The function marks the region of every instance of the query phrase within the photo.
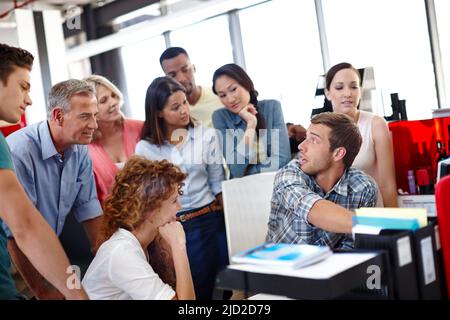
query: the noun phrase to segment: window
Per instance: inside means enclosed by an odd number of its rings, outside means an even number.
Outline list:
[[[82,79],[88,76],[92,73],[91,71],[91,67],[89,59],[84,59],[68,64],[68,69],[69,77],[75,79]]]
[[[216,69],[225,64],[233,62],[232,50],[228,25],[228,20],[226,15],[221,15],[175,31],[171,32],[170,37],[172,46],[178,46],[182,47],[188,52],[191,62],[196,66],[196,74],[195,78],[197,84],[212,87],[212,75]]]
[[[165,42],[163,36],[158,36],[130,45],[121,48],[121,54],[124,67],[131,113],[130,117],[136,119],[145,120],[145,98],[147,89],[154,78],[164,75],[159,63],[159,58],[161,54],[165,49]]]
[[[241,30],[245,54],[246,68],[253,81],[261,99],[278,99],[282,105],[285,122],[300,123],[307,128],[312,109],[318,107],[314,97],[319,77],[323,72],[322,60],[314,1],[288,1],[275,0],[239,11]]]
[[[382,95],[382,106],[373,106],[374,111],[379,114],[388,116],[392,114],[390,93],[398,93],[400,99],[406,99],[406,106],[409,120],[431,118],[431,110],[438,107],[437,103],[434,74],[427,26],[425,6],[423,0],[343,0],[339,1],[329,0],[322,0],[323,5],[325,25],[328,41],[330,61],[332,65],[344,61],[352,63],[357,68],[374,66],[376,90]]]
[[[442,64],[444,76],[446,96],[446,105],[441,106],[449,109],[450,105],[449,101],[450,97],[450,2],[447,0],[434,0],[436,13],[437,23],[440,45],[442,60]]]

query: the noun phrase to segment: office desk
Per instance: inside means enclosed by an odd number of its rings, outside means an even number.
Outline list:
[[[265,267],[237,264],[231,265],[218,274],[216,281],[216,288],[225,289],[231,289],[254,293],[262,293],[286,296],[295,299],[334,299],[342,297],[353,289],[358,288],[366,288],[368,279],[374,274],[370,266],[379,266],[380,284],[388,286],[388,292],[391,292],[385,270],[385,251],[370,252],[336,251],[331,256],[320,262],[308,267],[287,271],[276,268],[269,269]]]

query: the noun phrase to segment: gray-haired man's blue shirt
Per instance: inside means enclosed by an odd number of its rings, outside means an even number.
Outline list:
[[[61,233],[67,215],[73,210],[77,220],[81,222],[100,216],[102,212],[97,196],[92,166],[92,162],[86,145],[75,145],[64,151],[64,158],[58,153],[53,143],[47,121],[43,121],[20,130],[10,135],[6,139],[10,147],[15,170],[18,178],[30,199],[57,234]],[[8,227],[3,224],[6,233],[10,237],[11,233]]]

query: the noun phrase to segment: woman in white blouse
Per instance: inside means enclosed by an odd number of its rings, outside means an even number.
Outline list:
[[[99,248],[95,257],[88,269],[82,283],[91,300],[154,300],[177,299],[195,299],[193,286],[187,254],[185,234],[180,223],[176,221],[176,213],[180,208],[179,197],[186,175],[178,168],[167,161],[150,161],[140,157],[132,156],[117,176],[111,192],[107,197],[104,203],[104,241]],[[159,236],[169,244],[173,260],[167,268],[175,268],[176,284],[175,289],[163,282],[148,260],[148,247]]]
[[[192,121],[189,112],[189,105],[186,98],[185,89],[179,82],[169,77],[161,77],[153,80],[147,91],[145,103],[146,116],[141,138],[136,147],[136,154],[152,160],[158,160],[167,159],[179,167],[187,175],[181,198],[182,209],[178,213],[178,219],[182,222],[186,235],[188,255],[191,269],[197,299],[211,299],[215,285],[215,279],[218,272],[228,264],[228,258],[224,218],[222,206],[221,183],[224,179],[224,173],[221,152],[214,129],[204,127]]]

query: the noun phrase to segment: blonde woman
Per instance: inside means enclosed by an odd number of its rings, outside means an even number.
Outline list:
[[[89,150],[93,163],[93,167],[97,190],[98,198],[102,204],[114,181],[115,176],[129,157],[134,153],[135,147],[140,138],[143,122],[138,120],[126,119],[120,109],[123,104],[123,98],[122,94],[117,87],[104,77],[97,75],[93,75],[84,79],[95,86],[98,105],[98,111],[97,120],[98,128],[94,135],[94,140],[89,146]]]
[[[176,299],[195,299],[193,284],[187,255],[185,234],[182,225],[176,221],[176,213],[181,207],[179,199],[186,174],[182,173],[180,169],[166,160],[158,161],[151,161],[134,155],[128,161],[123,169],[117,175],[110,195],[105,199],[104,208],[104,224],[103,235],[104,241],[99,248],[95,257],[88,269],[82,283],[90,299],[107,300],[153,300]],[[152,242],[160,236],[168,243],[173,259],[172,263],[175,270],[176,281],[175,290],[168,284],[164,283],[149,263],[148,250]]]

